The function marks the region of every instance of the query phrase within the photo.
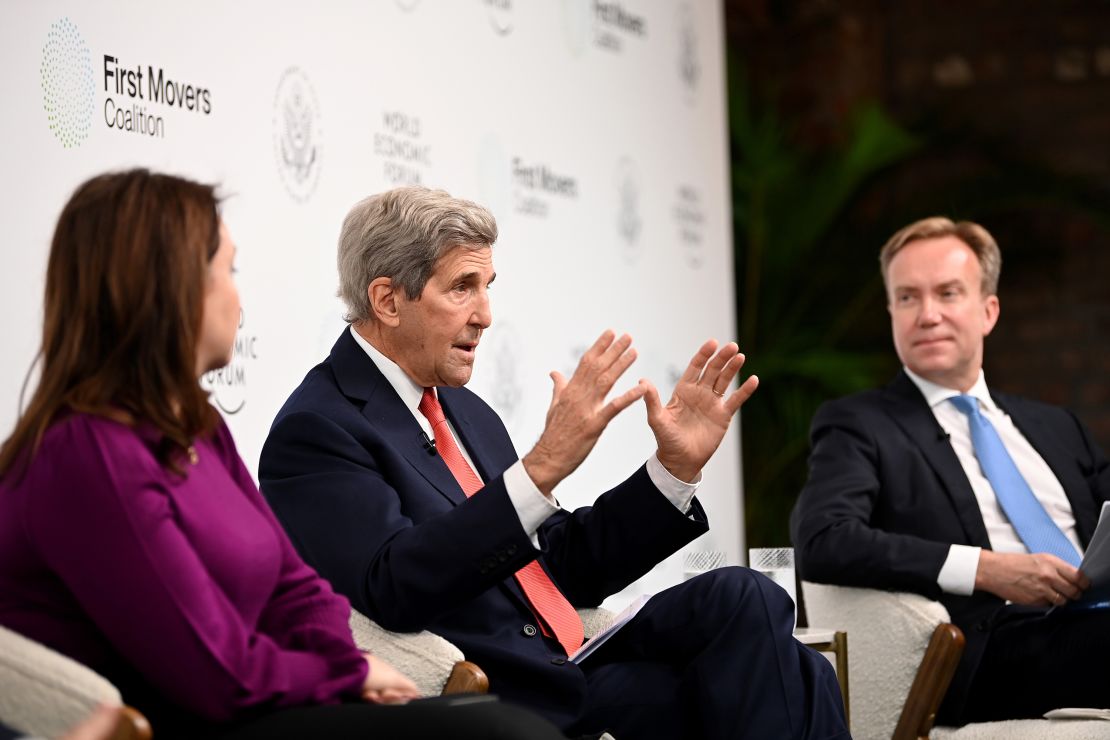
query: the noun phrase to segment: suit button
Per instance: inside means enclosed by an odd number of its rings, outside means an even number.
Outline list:
[[[509,557],[506,552],[500,552],[498,555],[498,562],[504,563],[508,561]]]
[[[510,556],[513,555],[517,552],[517,546],[514,544],[510,544],[506,549],[506,551]]]
[[[535,626],[531,624],[526,624],[522,629],[522,634],[527,637],[533,637],[537,634],[537,630]]]
[[[497,566],[497,561],[491,557],[484,560],[482,564],[483,572],[488,572]]]
[[[554,665],[559,666],[566,664],[567,660],[564,658],[559,657],[553,658],[550,662]]]

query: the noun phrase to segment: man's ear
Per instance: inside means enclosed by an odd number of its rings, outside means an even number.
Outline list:
[[[986,298],[983,308],[985,312],[984,336],[989,335],[997,322],[1000,314],[1000,303],[997,295],[991,295]]]
[[[390,327],[395,327],[399,325],[400,321],[397,303],[400,297],[390,278],[386,277],[378,277],[368,285],[367,294],[371,311],[379,322]]]

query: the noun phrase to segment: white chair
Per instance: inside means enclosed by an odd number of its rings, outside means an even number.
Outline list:
[[[106,679],[87,667],[43,645],[0,626],[0,721],[18,731],[37,737],[57,737],[91,713],[98,704],[123,705],[120,691]],[[465,660],[461,651],[448,641],[431,633],[402,634],[386,631],[358,612],[352,611],[350,623],[357,646],[380,656],[411,677],[424,695],[488,691],[488,679],[478,666]],[[146,718],[134,708],[122,707],[122,720],[112,740],[150,740],[153,732]],[[611,623],[614,615],[603,609],[579,609],[587,636],[593,635]]]
[[[87,667],[43,645],[6,628],[0,627],[0,721],[18,731],[37,737],[57,737],[89,715],[98,704],[122,705],[121,695],[114,685]],[[112,740],[150,740],[151,728],[144,716],[132,708],[124,707],[121,713],[122,719]]]
[[[915,594],[835,586],[802,581],[802,592],[809,621],[848,632],[850,642],[849,667],[852,679],[852,735],[859,740],[876,740],[880,738],[952,740],[1105,740],[1110,738],[1110,722],[1103,720],[1017,720],[972,724],[959,728],[933,726],[935,715],[963,651],[964,639],[962,632],[949,622],[948,612],[940,603]]]
[[[356,645],[382,658],[410,677],[425,696],[470,692],[481,693],[488,691],[488,678],[478,665],[466,660],[461,650],[445,639],[426,631],[418,633],[396,633],[385,630],[359,612],[352,610],[350,622]],[[605,609],[578,609],[579,615],[582,619],[586,638],[596,634],[612,622],[614,615]]]

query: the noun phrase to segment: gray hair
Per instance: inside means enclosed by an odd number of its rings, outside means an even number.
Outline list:
[[[903,228],[893,235],[880,251],[880,262],[882,278],[888,290],[886,283],[889,266],[895,255],[908,244],[917,240],[950,236],[955,236],[966,244],[978,259],[981,269],[981,292],[983,296],[997,295],[1002,259],[1000,250],[993,236],[981,225],[968,221],[954,222],[947,217],[935,216],[917,221]]]
[[[411,300],[419,298],[440,257],[452,248],[459,246],[476,249],[493,246],[498,234],[496,220],[487,209],[470,201],[452,197],[447,192],[420,187],[402,187],[368,197],[355,204],[344,219],[339,239],[337,262],[340,281],[337,295],[347,304],[346,321],[355,322],[374,318],[366,291],[370,283],[380,277],[389,277]]]

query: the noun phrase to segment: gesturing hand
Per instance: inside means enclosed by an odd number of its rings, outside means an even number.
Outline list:
[[[981,550],[974,588],[987,591],[1017,604],[1042,606],[1061,605],[1070,600],[1078,599],[1090,585],[1089,579],[1075,567],[1052,554],[1000,553],[985,549]]]
[[[735,391],[729,394],[728,389],[746,359],[736,344],[730,342],[715,353],[717,342],[711,339],[705,342],[692,359],[676,386],[669,402],[663,407],[657,389],[649,383],[645,397],[649,425],[656,438],[659,460],[668,471],[680,480],[692,483],[719,446],[735,413],[752,394],[758,385],[758,378],[752,375]]]
[[[420,693],[415,684],[407,677],[387,662],[368,653],[363,654],[369,665],[369,671],[362,688],[362,697],[364,701],[379,704],[400,704],[419,697]]]
[[[547,414],[545,428],[533,449],[522,460],[526,471],[543,495],[549,495],[554,487],[578,467],[595,445],[603,430],[615,416],[645,394],[646,385],[642,382],[606,404],[605,399],[619,378],[637,357],[631,346],[631,337],[626,334],[614,340],[614,332],[606,330],[584,354],[569,381],[557,372],[550,373],[554,384],[552,401]]]

